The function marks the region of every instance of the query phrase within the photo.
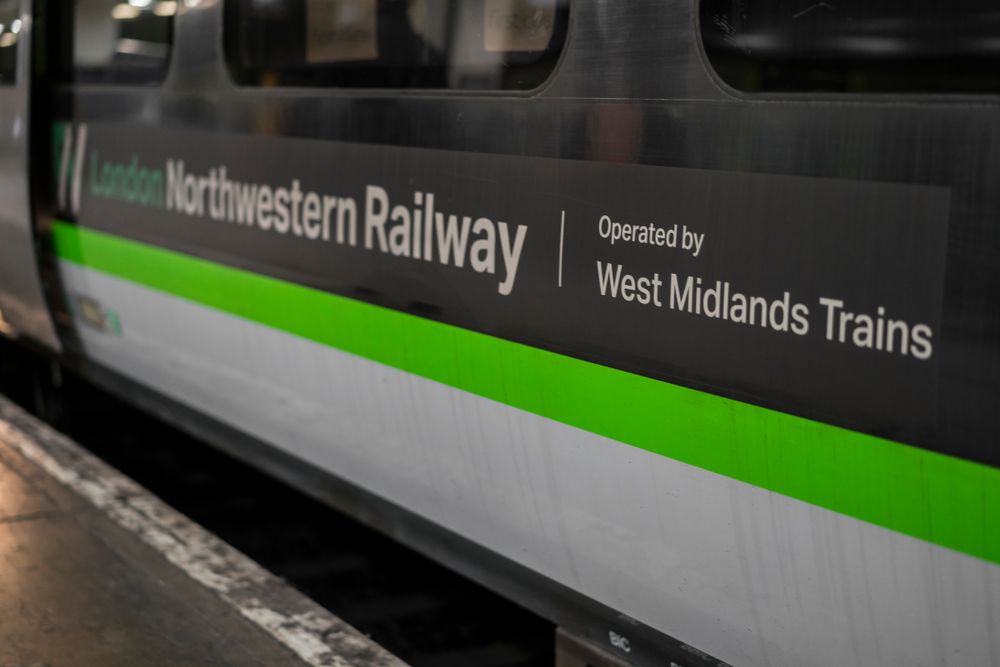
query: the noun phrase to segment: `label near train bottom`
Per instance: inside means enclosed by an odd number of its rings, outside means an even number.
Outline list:
[[[60,202],[80,224],[243,269],[635,372],[927,446],[935,419],[937,363],[949,206],[949,190],[941,187],[601,163],[267,137],[167,131],[93,124],[56,127]]]

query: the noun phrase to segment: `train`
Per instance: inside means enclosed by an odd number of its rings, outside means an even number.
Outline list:
[[[73,3],[9,0],[0,3],[0,299],[3,332],[18,342],[500,592],[630,665],[843,666],[1000,664],[1000,75],[1000,12],[981,1],[883,3],[776,0],[78,0]]]

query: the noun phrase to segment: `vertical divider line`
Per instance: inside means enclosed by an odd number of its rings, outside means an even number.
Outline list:
[[[557,287],[562,287],[563,263],[564,230],[565,224],[565,210],[561,211],[560,235],[559,248],[558,273]]]

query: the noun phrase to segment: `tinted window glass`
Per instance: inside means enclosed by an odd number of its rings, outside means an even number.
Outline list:
[[[76,0],[73,17],[71,66],[67,78],[77,81],[92,83],[149,83],[161,81],[165,74],[171,49],[173,17],[177,10],[178,3],[174,1],[152,0],[130,0],[126,2],[111,0]]]
[[[565,38],[568,16],[568,0],[227,0],[225,7],[225,39],[228,62],[237,82],[247,85],[332,86],[355,87],[493,89],[531,89],[542,83],[551,73]]]
[[[787,0],[701,0],[700,20],[703,42],[711,64],[723,80],[740,90],[751,91],[814,92],[919,92],[1000,93],[1000,4],[993,0],[839,0],[835,3]]]
[[[14,84],[16,79],[17,55],[17,45],[21,28],[21,22],[18,0],[0,0],[0,84],[7,85]]]

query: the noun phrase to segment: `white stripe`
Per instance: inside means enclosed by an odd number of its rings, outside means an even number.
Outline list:
[[[83,165],[84,165],[87,134],[87,128],[86,124],[80,124],[77,135],[76,158],[74,164],[74,168],[71,198],[71,210],[74,214],[78,214],[80,209],[80,203]]]
[[[74,134],[72,125],[66,124],[60,162],[60,169],[58,181],[58,205],[60,210],[66,210],[67,202],[67,186],[70,157],[72,153],[73,139]]]

